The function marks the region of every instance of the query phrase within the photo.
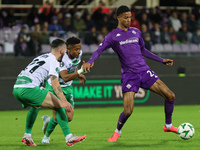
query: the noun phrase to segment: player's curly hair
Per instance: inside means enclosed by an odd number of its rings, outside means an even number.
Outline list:
[[[81,42],[79,38],[74,36],[71,37],[66,40],[66,44],[68,48],[68,45],[72,45],[79,44]]]
[[[117,17],[118,16],[123,13],[125,12],[129,12],[130,10],[127,6],[123,5],[122,5],[119,7],[118,8],[116,12]]]

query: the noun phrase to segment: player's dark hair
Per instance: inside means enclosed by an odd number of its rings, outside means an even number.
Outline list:
[[[51,44],[51,48],[54,49],[55,49],[67,43],[63,40],[59,38],[54,40],[53,40]]]
[[[129,12],[130,10],[127,6],[123,5],[119,6],[121,7],[118,7],[116,14],[118,16],[123,13],[125,12]]]
[[[79,44],[81,42],[79,38],[74,36],[71,37],[66,40],[66,44],[68,48],[69,45],[71,45]]]

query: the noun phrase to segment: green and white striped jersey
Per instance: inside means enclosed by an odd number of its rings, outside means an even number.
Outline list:
[[[33,60],[24,70],[23,69],[19,75],[18,74],[17,80],[14,86],[14,88],[22,87],[29,88],[33,88],[37,86],[40,86],[44,84],[45,80],[47,80],[50,76],[51,75],[59,77],[59,68],[60,64],[57,60],[55,56],[51,53],[47,53],[39,56],[33,59]]]
[[[62,59],[62,62],[60,64],[60,69],[59,69],[60,71],[67,70],[68,72],[68,74],[73,73],[75,72],[78,67],[80,62],[81,62],[82,53],[82,49],[81,51],[78,58],[70,59],[68,55],[67,56],[66,52]],[[73,82],[73,80],[66,82],[60,77],[59,78],[59,82],[62,88],[63,87],[71,86],[71,85]],[[51,86],[51,81],[52,80],[48,79],[48,82]]]

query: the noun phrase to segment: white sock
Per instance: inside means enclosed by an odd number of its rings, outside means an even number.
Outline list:
[[[29,138],[31,137],[31,134],[29,133],[25,133],[24,135]]]
[[[170,129],[172,125],[173,124],[165,124],[165,127],[168,129]]]
[[[49,139],[51,137],[47,137],[45,134],[43,138],[45,139]]]
[[[49,122],[51,118],[52,117],[48,117],[46,120]]]
[[[120,134],[121,134],[121,130],[116,129],[115,132],[116,132]]]
[[[66,135],[65,139],[68,140],[72,135],[72,133],[71,133],[67,135]]]

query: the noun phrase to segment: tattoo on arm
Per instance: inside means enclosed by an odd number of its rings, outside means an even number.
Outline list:
[[[55,76],[50,76],[50,77],[52,81],[58,77]]]
[[[50,77],[52,82],[54,82],[54,87],[52,83],[52,86],[54,91],[57,96],[61,99],[62,96],[63,98],[63,92],[59,83],[58,78],[59,77],[53,76]]]

